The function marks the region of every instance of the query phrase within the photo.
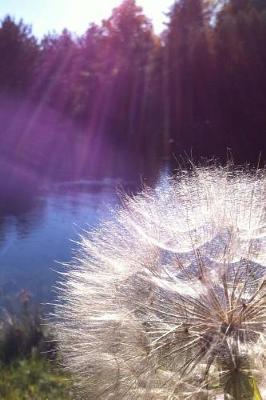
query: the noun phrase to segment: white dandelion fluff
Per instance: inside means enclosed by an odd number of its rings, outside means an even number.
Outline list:
[[[196,168],[190,173],[181,172],[157,188],[144,190],[141,194],[123,200],[123,204],[110,221],[104,223],[96,230],[83,236],[80,253],[67,271],[59,291],[59,300],[56,309],[56,333],[65,366],[75,375],[81,390],[80,396],[85,399],[130,400],[134,399],[165,400],[194,399],[260,399],[265,390],[266,308],[266,283],[265,279],[266,255],[266,218],[265,209],[266,179],[264,171],[250,172],[219,167]]]

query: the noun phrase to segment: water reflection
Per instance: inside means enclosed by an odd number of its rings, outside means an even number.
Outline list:
[[[90,229],[103,218],[109,215],[111,209],[117,205],[118,201],[117,189],[119,185],[117,181],[89,182],[86,181],[54,185],[48,189],[40,192],[36,195],[31,209],[25,212],[9,213],[1,217],[0,224],[0,288],[1,302],[7,302],[19,293],[21,289],[27,289],[32,293],[34,301],[41,302],[47,302],[52,300],[52,289],[57,278],[56,271],[60,270],[61,263],[68,262],[71,258],[80,234],[85,229]]]

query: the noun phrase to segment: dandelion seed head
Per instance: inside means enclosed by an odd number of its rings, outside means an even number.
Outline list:
[[[196,168],[189,174],[181,171],[173,178],[164,180],[164,184],[154,189],[147,188],[134,197],[124,197],[122,207],[115,212],[112,219],[82,238],[80,252],[69,268],[64,281],[59,289],[59,304],[56,308],[56,334],[65,365],[75,376],[85,399],[144,399],[169,400],[209,398],[219,400],[225,392],[228,398],[234,398],[234,386],[239,380],[239,385],[251,387],[252,379],[256,379],[262,393],[264,389],[266,330],[265,300],[266,296],[266,219],[265,208],[266,180],[264,171],[250,172],[219,167]]]

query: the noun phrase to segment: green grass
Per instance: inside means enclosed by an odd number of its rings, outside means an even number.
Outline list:
[[[53,363],[39,356],[34,356],[27,359],[17,360],[9,365],[0,364],[1,375],[0,382],[0,400],[68,400],[73,399],[71,388],[71,383],[63,371]]]
[[[10,309],[4,308],[0,308],[0,400],[69,400],[73,399],[72,385],[70,379],[61,367],[59,367],[57,362],[58,356],[51,325],[43,324],[43,319],[40,307],[32,302],[30,293],[26,290],[21,290],[18,297],[11,304]]]

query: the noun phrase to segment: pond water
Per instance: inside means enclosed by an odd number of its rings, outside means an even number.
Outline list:
[[[53,288],[58,277],[58,271],[62,270],[62,263],[67,262],[71,259],[77,245],[75,242],[79,239],[79,235],[85,230],[89,230],[99,223],[100,219],[110,216],[111,210],[119,204],[118,185],[116,181],[102,181],[93,183],[85,182],[73,182],[69,184],[57,184],[37,195],[29,210],[14,214],[2,216],[0,224],[0,302],[12,301],[24,288],[30,292],[34,301],[45,303],[53,300]]]

